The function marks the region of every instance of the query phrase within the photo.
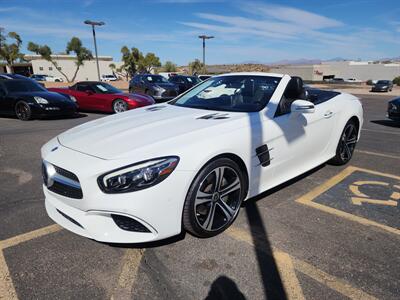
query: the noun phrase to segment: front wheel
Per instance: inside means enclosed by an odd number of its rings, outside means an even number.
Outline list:
[[[20,101],[16,103],[15,108],[15,113],[18,118],[19,119],[23,121],[27,121],[32,119],[32,112],[30,107],[27,103],[23,101]]]
[[[336,149],[336,155],[329,162],[334,165],[343,165],[347,163],[351,160],[353,153],[355,149],[358,137],[358,129],[354,121],[350,120],[346,125],[343,131]]]
[[[209,163],[198,173],[190,188],[186,197],[183,213],[183,226],[185,230],[196,236],[205,238],[214,236],[220,233],[229,227],[233,222],[238,214],[242,201],[246,194],[245,176],[237,164],[232,160],[225,158],[220,158]]]
[[[113,112],[116,113],[121,113],[126,111],[127,109],[128,111],[128,105],[124,100],[120,99],[116,99],[113,103]]]

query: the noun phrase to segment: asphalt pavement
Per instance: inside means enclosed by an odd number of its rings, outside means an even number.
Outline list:
[[[398,299],[400,294],[400,126],[385,118],[388,96],[370,94],[361,96],[365,114],[365,121],[353,159],[348,165],[340,167],[323,165],[283,185],[246,202],[233,226],[222,234],[210,239],[201,239],[185,234],[152,244],[111,245],[101,243],[75,235],[54,224],[46,215],[42,190],[40,147],[51,138],[73,126],[107,115],[84,112],[79,118],[22,122],[13,118],[0,118],[0,299],[264,299]]]

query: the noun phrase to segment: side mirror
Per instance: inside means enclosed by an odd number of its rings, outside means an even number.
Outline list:
[[[295,100],[291,105],[291,112],[296,113],[314,113],[315,109],[315,107],[313,103],[309,101],[303,100]]]
[[[89,95],[95,94],[94,93],[94,92],[90,90],[86,90],[85,93]]]

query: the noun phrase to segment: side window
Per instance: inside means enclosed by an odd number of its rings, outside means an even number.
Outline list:
[[[83,92],[87,91],[88,90],[92,90],[87,86],[89,85],[83,84],[79,84],[76,86],[76,90]]]
[[[176,77],[174,76],[172,77],[171,78],[170,76],[169,81],[173,83],[177,82]]]

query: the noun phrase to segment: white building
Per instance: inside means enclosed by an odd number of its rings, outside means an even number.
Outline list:
[[[17,64],[19,68],[15,68],[15,72],[23,75],[40,74],[52,76],[62,77],[65,82],[66,80],[63,76],[55,67],[52,63],[44,59],[39,55],[25,55],[25,59],[29,63]],[[56,62],[59,70],[66,74],[69,79],[72,79],[75,72],[76,71],[75,56],[71,55],[52,55],[52,59]],[[84,65],[80,67],[80,68],[74,81],[93,80],[98,80],[96,61],[95,59],[88,61],[84,61]],[[104,75],[113,74],[110,64],[114,64],[117,68],[121,66],[122,62],[115,62],[111,56],[98,56],[99,62],[100,75]],[[0,72],[6,72],[5,67],[0,65]]]
[[[379,63],[375,63],[371,61],[365,61],[361,62],[357,61],[337,61],[333,62],[322,62],[321,64],[305,65],[288,65],[271,68],[270,72],[287,74],[295,76],[299,76],[308,81],[321,81],[324,79],[333,78],[333,77],[346,79],[353,78],[364,81],[371,79],[376,80],[382,79],[391,80],[400,75],[400,63],[393,63],[387,64]]]

